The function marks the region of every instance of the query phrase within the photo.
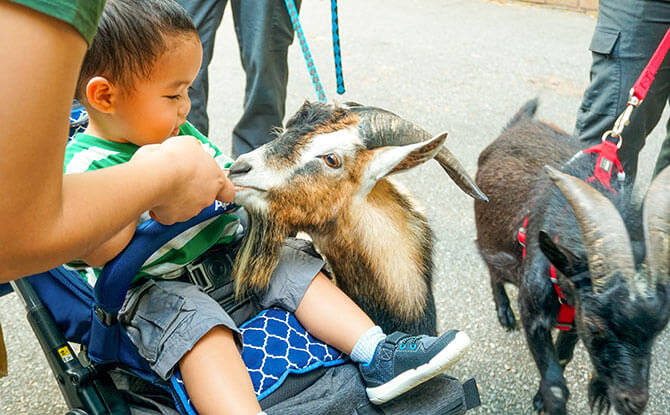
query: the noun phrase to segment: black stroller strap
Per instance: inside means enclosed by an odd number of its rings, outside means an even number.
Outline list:
[[[480,406],[481,402],[476,382],[474,378],[472,378],[463,383],[463,387],[464,397],[467,410]]]

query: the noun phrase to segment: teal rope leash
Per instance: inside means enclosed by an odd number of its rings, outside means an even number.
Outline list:
[[[341,95],[345,92],[341,59],[341,57],[338,17],[337,0],[331,0],[332,24],[332,36],[334,57],[337,88],[337,93]]]
[[[326,96],[320,81],[317,70],[307,44],[299,19],[297,10],[295,6],[294,0],[285,0],[285,4],[287,8],[292,25],[297,35],[306,64],[314,87],[319,101],[326,102]],[[338,94],[342,94],[345,92],[341,59],[341,55],[337,6],[337,0],[331,0],[332,24],[332,33],[337,89]]]
[[[319,101],[322,102],[326,102],[326,96],[322,86],[313,60],[302,29],[299,20],[297,11],[293,0],[284,0],[294,29],[299,40],[302,51],[304,57]]]

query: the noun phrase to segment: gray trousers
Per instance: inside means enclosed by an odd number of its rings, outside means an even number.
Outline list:
[[[285,113],[285,105],[288,76],[287,51],[293,40],[293,29],[283,0],[230,0],[242,66],[246,74],[246,83],[242,117],[233,129],[233,156],[235,157],[259,147],[272,139],[271,129],[281,127]],[[190,13],[198,30],[203,47],[203,65],[189,93],[193,105],[187,119],[207,136],[210,122],[207,113],[208,87],[208,67],[213,55],[215,35],[222,19],[227,0],[177,0]],[[300,0],[296,0],[296,7],[300,8]]]
[[[645,67],[664,35],[670,22],[670,2],[651,0],[600,0],[597,24],[590,46],[593,58],[590,75],[591,82],[585,92],[577,117],[575,134],[590,145],[600,142],[603,133],[612,128],[616,119],[624,110],[627,104],[629,91]],[[618,153],[628,178],[633,182],[637,172],[638,154],[644,145],[647,136],[657,124],[670,96],[670,58],[666,57],[644,101],[633,113],[630,123],[623,131],[623,145]],[[670,133],[663,143],[654,171],[654,176],[670,163]]]

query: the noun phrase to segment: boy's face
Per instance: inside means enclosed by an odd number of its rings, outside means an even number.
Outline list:
[[[188,93],[188,89],[197,76],[202,60],[202,49],[199,39],[194,35],[181,35],[166,39],[167,51],[156,60],[151,75],[146,79],[136,79],[131,90],[118,95],[114,104],[118,130],[121,139],[140,146],[148,144],[157,144],[172,136],[177,135],[180,126],[184,124],[191,105]]]

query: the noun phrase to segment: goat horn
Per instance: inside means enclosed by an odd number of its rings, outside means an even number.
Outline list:
[[[617,210],[608,199],[592,187],[576,177],[563,173],[552,167],[545,165],[545,170],[554,183],[559,189],[571,206],[577,219],[584,243],[594,292],[599,293],[607,281],[618,272],[627,280],[632,283],[635,274],[634,261],[631,244],[623,221]]]
[[[658,284],[667,284],[670,272],[670,167],[666,167],[651,183],[645,199],[643,211],[643,222],[647,255],[646,260],[647,267],[650,274],[650,282]]]
[[[371,149],[384,146],[398,146],[412,144],[431,139],[432,135],[417,125],[408,121],[389,111],[374,107],[353,105],[347,108],[359,116],[361,120],[358,128],[367,148]],[[468,195],[479,200],[488,201],[487,197],[478,187],[462,165],[446,147],[442,146],[435,158],[452,180]]]

